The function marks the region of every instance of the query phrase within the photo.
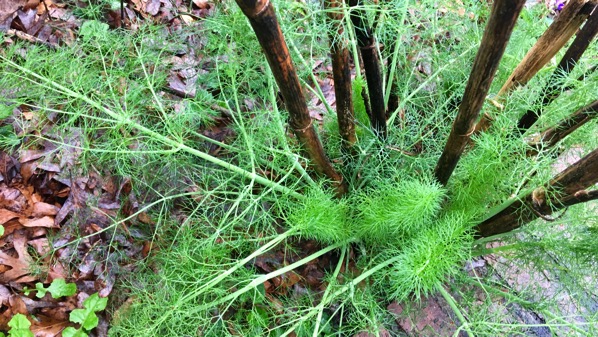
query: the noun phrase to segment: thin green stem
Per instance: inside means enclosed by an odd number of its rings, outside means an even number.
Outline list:
[[[22,72],[35,78],[49,85],[51,89],[69,96],[73,98],[79,99],[89,104],[93,107],[105,113],[119,123],[129,126],[138,130],[152,138],[158,140],[167,145],[195,156],[224,168],[241,176],[255,181],[264,186],[270,187],[279,192],[290,195],[298,199],[303,199],[304,196],[288,188],[255,173],[247,171],[237,166],[227,162],[196,149],[192,148],[185,144],[170,138],[148,128],[134,121],[111,110],[100,103],[84,95],[74,91],[64,86],[19,65],[1,56],[0,57],[3,61]]]
[[[460,321],[462,325],[461,325],[467,332],[469,337],[474,337],[474,335],[470,328],[470,324],[461,312],[454,299],[444,288],[442,284],[439,284],[437,287],[438,290],[447,302],[457,317]],[[456,337],[460,331],[460,327],[454,335]]]
[[[243,267],[253,259],[262,254],[268,251],[283,241],[297,232],[296,229],[291,229],[279,235],[256,250],[251,254],[236,263],[230,268],[209,281],[181,297],[173,306],[176,308],[185,303],[192,301],[224,280],[236,271]],[[170,315],[174,314],[174,311],[169,311],[167,314],[163,315],[155,321],[151,328],[152,332],[153,331],[169,319]],[[225,302],[222,297],[221,299],[207,305],[202,305],[201,309],[197,308],[198,312]],[[245,290],[240,293],[237,291],[224,298],[228,298],[235,294],[241,295],[251,289],[246,286],[241,290]],[[249,283],[254,285],[254,282]],[[284,268],[287,270],[288,266]]]
[[[306,84],[306,87],[316,95],[325,106],[329,114],[334,114],[334,111],[327,101],[321,89],[317,79],[312,70],[309,73],[314,86],[317,89],[314,89],[310,86]],[[289,39],[288,43],[296,54],[303,65],[304,69],[312,69],[312,66],[305,60],[296,46],[292,39]]]
[[[304,315],[300,320],[288,329],[280,336],[283,337],[287,336],[290,334],[304,321],[312,317],[318,313],[321,307],[323,308],[344,293],[351,290],[361,282],[371,276],[375,273],[398,261],[398,260],[403,257],[399,255],[392,258],[384,261],[380,263],[372,268],[365,271],[357,277],[350,282],[344,285],[330,296],[324,299],[312,310]]]
[[[397,116],[399,111],[404,108],[405,104],[411,100],[417,93],[425,88],[428,84],[430,82],[443,72],[447,68],[455,62],[471,51],[474,47],[473,45],[458,56],[454,58],[445,64],[423,81],[416,89],[412,91],[400,102],[399,106],[392,114],[388,120],[387,124],[390,125],[393,123]]]
[[[338,276],[343,263],[345,259],[346,251],[348,248],[346,245],[341,251],[341,255],[338,262],[336,267],[331,277],[330,276],[330,281],[326,288],[326,289],[322,297],[323,301],[327,300],[327,298],[333,286],[336,282]],[[319,307],[315,325],[313,332],[313,337],[317,337],[319,334],[320,325],[322,318],[324,307]]]
[[[195,307],[195,310],[200,311],[208,309],[229,301],[233,301],[241,295],[273,278],[295,269],[309,262],[314,259],[327,253],[335,249],[342,247],[345,243],[338,243],[321,250],[285,267],[261,276],[257,277],[242,288],[226,296],[212,302]]]

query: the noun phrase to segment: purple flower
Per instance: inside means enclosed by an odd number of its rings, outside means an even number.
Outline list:
[[[561,4],[558,4],[556,9],[557,11],[561,11],[565,5],[564,3],[559,3]]]
[[[567,1],[565,0],[557,0],[555,3],[555,9],[558,13],[559,12],[563,9],[566,4]]]

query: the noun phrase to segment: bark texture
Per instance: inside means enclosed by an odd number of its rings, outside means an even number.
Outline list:
[[[269,0],[236,0],[237,3],[249,21],[263,50],[276,81],[279,87],[289,114],[289,124],[315,170],[331,179],[337,187],[337,194],[341,195],[345,193],[347,188],[342,176],[334,169],[326,155],[313,125],[301,87],[284,38],[276,17],[274,8]]]
[[[371,108],[372,112],[370,116],[372,126],[380,138],[386,138],[386,110],[384,102],[383,83],[381,67],[376,48],[376,42],[371,27],[367,26],[363,15],[360,10],[353,8],[350,17],[355,28],[355,32],[363,62],[369,94]],[[350,7],[357,7],[362,5],[362,0],[349,0]]]
[[[560,95],[562,84],[562,78],[571,72],[598,33],[598,4],[589,3],[585,6],[592,7],[593,13],[588,17],[587,21],[574,40],[559,63],[557,67],[549,79],[547,86],[542,97],[542,101],[541,106],[547,106]],[[518,130],[521,135],[527,130],[539,119],[541,109],[537,109],[529,110],[522,116],[518,122]]]
[[[587,18],[589,13],[585,3],[596,1],[582,0],[570,0],[559,15],[529,51],[510,76],[497,95],[501,96],[519,86],[524,85],[542,68],[546,65],[577,31],[581,25]]]
[[[344,39],[344,29],[342,23],[344,17],[342,0],[325,0],[324,5],[327,10],[328,19],[332,27],[329,36],[331,47],[331,54],[336,102],[337,117],[340,135],[343,140],[343,146],[346,150],[353,146],[356,141],[353,101],[352,100],[352,91],[349,56],[349,51],[347,47],[347,43]]]
[[[596,149],[554,177],[551,181],[511,204],[498,213],[476,226],[477,236],[486,237],[511,231],[539,217],[546,218],[555,211],[579,203],[597,199],[598,192],[585,190],[598,182],[598,149]]]
[[[529,145],[533,148],[527,152],[528,156],[536,155],[540,149],[552,147],[567,136],[594,118],[598,117],[598,99],[592,103],[580,109],[556,125],[544,131],[534,140]]]
[[[455,168],[475,126],[476,120],[482,107],[500,61],[518,16],[526,0],[498,0],[493,3],[492,11],[477,54],[473,66],[457,116],[453,124],[452,129],[442,154],[435,169],[435,177],[441,184],[446,185]]]

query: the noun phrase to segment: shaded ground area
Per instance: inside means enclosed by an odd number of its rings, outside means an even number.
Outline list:
[[[8,321],[17,313],[36,316],[32,329],[37,335],[50,336],[58,335],[66,326],[75,326],[68,320],[68,315],[73,309],[82,307],[82,302],[92,294],[97,293],[102,297],[108,297],[112,292],[117,274],[130,272],[134,269],[135,261],[148,255],[149,242],[143,232],[148,229],[150,221],[146,215],[136,216],[115,227],[114,220],[137,209],[137,201],[130,193],[131,183],[95,172],[84,176],[75,176],[66,162],[62,168],[57,162],[50,145],[47,149],[23,151],[18,159],[0,152],[0,222],[4,229],[4,234],[0,240],[0,298],[2,305],[0,320],[0,329],[6,330]],[[77,293],[71,297],[55,299],[48,293],[40,299],[33,293],[25,296],[27,289],[35,289],[38,282],[47,286],[57,279],[65,279],[77,285]],[[108,324],[105,317],[101,317],[96,334],[101,336],[106,334]]]

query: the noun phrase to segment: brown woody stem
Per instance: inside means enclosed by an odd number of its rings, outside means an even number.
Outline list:
[[[285,41],[276,16],[274,8],[269,0],[236,0],[237,4],[248,19],[265,54],[272,73],[279,87],[289,114],[289,124],[308,158],[316,171],[325,175],[333,181],[336,186],[338,196],[346,193],[347,187],[342,177],[333,167],[325,153],[314,128],[300,84]]]
[[[598,6],[591,3],[586,6],[593,5],[593,12],[568,49],[548,81],[547,87],[543,91],[541,107],[549,105],[552,101],[558,97],[561,91],[562,82],[562,78],[571,72],[587,48],[598,33]],[[519,119],[517,131],[522,134],[532,126],[538,120],[541,110],[538,108],[527,110],[527,112]]]
[[[527,152],[527,156],[536,155],[541,148],[548,148],[552,147],[567,136],[594,118],[598,117],[598,99],[592,103],[580,109],[567,118],[563,120],[556,125],[542,132],[537,138],[529,144],[533,149]]]
[[[494,1],[492,11],[477,54],[473,66],[457,116],[453,124],[452,129],[442,154],[435,169],[435,177],[441,184],[446,185],[460,158],[463,151],[469,140],[489,89],[501,58],[503,54],[518,16],[526,0],[503,0],[501,1]]]
[[[513,71],[508,79],[498,93],[496,97],[503,97],[516,88],[525,84],[541,69],[545,66],[567,42],[578,29],[588,16],[597,0],[570,0],[559,15],[528,52],[523,59]],[[489,115],[484,114],[475,127],[475,133],[483,132],[489,129],[493,122]]]
[[[354,8],[350,16],[355,29],[356,36],[362,57],[372,112],[370,116],[371,123],[378,136],[384,139],[387,133],[386,124],[386,108],[384,103],[383,84],[381,66],[376,47],[376,42],[371,27],[367,26],[362,11]],[[349,0],[350,7],[358,7],[362,5],[362,0]]]
[[[545,217],[560,209],[579,203],[596,199],[596,191],[585,191],[598,182],[598,149],[596,149],[557,175],[548,183],[512,203],[502,210],[476,226],[477,236],[486,237],[511,231],[539,217]]]
[[[343,41],[344,31],[342,23],[344,19],[342,0],[325,0],[324,5],[327,10],[328,19],[332,26],[329,36],[331,47],[331,54],[336,102],[337,117],[340,135],[343,140],[343,146],[346,150],[353,146],[356,140],[354,117],[354,111],[352,97],[352,91],[349,56],[349,52],[346,41]]]

